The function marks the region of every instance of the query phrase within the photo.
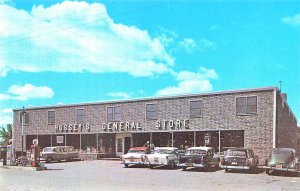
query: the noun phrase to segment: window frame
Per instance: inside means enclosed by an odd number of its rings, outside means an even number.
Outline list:
[[[235,97],[235,112],[237,116],[243,116],[254,115],[258,115],[258,95],[249,95],[247,96],[239,96]],[[237,110],[237,99],[240,98],[245,98],[246,100],[245,106],[245,110],[244,113],[238,113]],[[256,97],[256,112],[248,112],[248,107],[252,105],[248,105],[248,98],[252,98],[250,97]]]
[[[54,110],[48,110],[47,113],[47,124],[55,124],[56,120],[56,111]],[[49,119],[49,112],[54,112],[54,117],[52,118],[54,118],[53,122],[50,122]]]
[[[158,104],[156,103],[146,103],[145,106],[145,119],[148,120],[154,120],[158,119],[158,106],[157,108]],[[147,106],[149,105],[155,105],[155,111],[149,111],[151,112],[155,112],[155,117],[148,117],[147,113],[148,115]]]
[[[107,106],[106,109],[106,121],[109,122],[120,122],[121,120],[121,112],[122,114],[121,110],[121,106],[119,105],[115,105],[117,106]],[[111,116],[111,120],[109,120],[108,115],[108,111],[110,107],[112,109]],[[115,108],[116,108],[118,107],[120,112],[118,113],[114,112],[116,111]],[[119,119],[116,119],[116,114],[119,114]]]
[[[192,99],[194,100],[189,100],[189,118],[202,118],[203,116],[203,99]],[[201,103],[200,111],[200,115],[198,116],[192,116],[191,113],[192,113],[191,110],[192,112],[191,103],[193,102],[197,102],[200,101]],[[198,109],[200,108],[195,108]]]
[[[27,110],[24,114],[24,121],[23,125],[29,125],[30,123],[30,118],[29,113]],[[19,120],[21,126],[22,124],[22,114],[21,111],[19,114],[20,118],[20,122]]]
[[[76,122],[79,123],[86,122],[86,109],[84,108],[77,108],[76,111]],[[81,116],[79,117],[84,116],[84,119],[83,120],[79,120],[78,110],[79,112],[79,110],[83,110],[84,111],[84,115],[79,115]]]

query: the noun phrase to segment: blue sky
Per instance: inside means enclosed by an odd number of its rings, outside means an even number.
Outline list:
[[[138,98],[170,95],[273,86],[278,86],[280,79],[282,82],[282,91],[288,93],[288,103],[299,120],[300,116],[300,2],[294,1],[190,1],[159,0],[147,1],[130,0],[118,1],[44,1],[0,0],[0,124],[12,123],[12,108],[37,106]]]

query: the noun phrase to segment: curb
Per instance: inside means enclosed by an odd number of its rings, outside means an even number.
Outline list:
[[[16,166],[0,166],[0,168],[5,169],[10,169],[21,170],[25,170],[36,171],[47,170],[47,167],[30,167]]]

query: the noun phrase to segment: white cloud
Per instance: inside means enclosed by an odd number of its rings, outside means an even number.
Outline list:
[[[35,86],[31,84],[26,84],[23,86],[17,85],[13,85],[9,87],[6,94],[0,94],[0,100],[12,99],[19,100],[38,99],[45,98],[49,98],[53,97],[54,93],[52,89],[46,86]]]
[[[0,110],[0,126],[5,126],[7,124],[12,124],[13,120],[13,113],[11,108],[4,108]]]
[[[207,39],[201,39],[198,43],[201,50],[210,49],[214,49],[216,48],[216,44],[214,42]]]
[[[175,60],[167,53],[164,46],[158,38],[152,38],[146,30],[142,30],[134,26],[127,26],[113,21],[108,14],[106,8],[103,4],[97,3],[89,4],[85,2],[70,1],[66,1],[59,4],[55,4],[50,7],[36,6],[29,12],[11,7],[7,5],[0,5],[0,73],[3,77],[8,70],[13,70],[35,72],[47,71],[64,72],[78,72],[87,71],[96,73],[111,72],[123,72],[135,76],[149,76],[155,74],[168,72]],[[15,42],[6,44],[6,42]]]
[[[124,92],[110,92],[112,93],[108,93],[107,95],[113,97],[117,97],[127,99],[131,97],[128,93]]]
[[[294,16],[286,17],[282,18],[281,21],[286,24],[293,26],[300,26],[300,14],[298,14]]]
[[[193,53],[193,52],[195,49],[197,45],[195,41],[194,40],[194,39],[189,38],[185,38],[180,42],[179,43],[179,48],[184,50],[188,53]]]
[[[160,96],[165,95],[185,94],[190,93],[195,93],[211,91],[213,90],[213,86],[210,80],[211,79],[218,79],[218,76],[215,70],[202,67],[200,67],[198,72],[182,71],[178,73],[175,73],[175,78],[179,81],[177,85],[173,86],[167,87],[158,91],[157,91],[156,95]]]

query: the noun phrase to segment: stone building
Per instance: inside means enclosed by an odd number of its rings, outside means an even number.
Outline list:
[[[221,152],[231,147],[243,147],[252,148],[259,157],[261,163],[268,157],[273,147],[286,147],[297,148],[297,121],[285,98],[276,87],[263,87],[265,88],[248,89],[176,96],[127,100],[91,103],[26,108],[26,113],[19,109],[14,109],[13,140],[19,151],[22,146],[22,125],[24,137],[23,148],[28,149],[33,139],[38,138],[40,147],[63,145],[69,145],[73,146],[84,154],[93,154],[98,157],[110,155],[119,156],[127,151],[131,147],[144,145],[148,140],[151,146],[172,146],[180,148],[185,144],[192,146],[212,146],[216,152]]]

